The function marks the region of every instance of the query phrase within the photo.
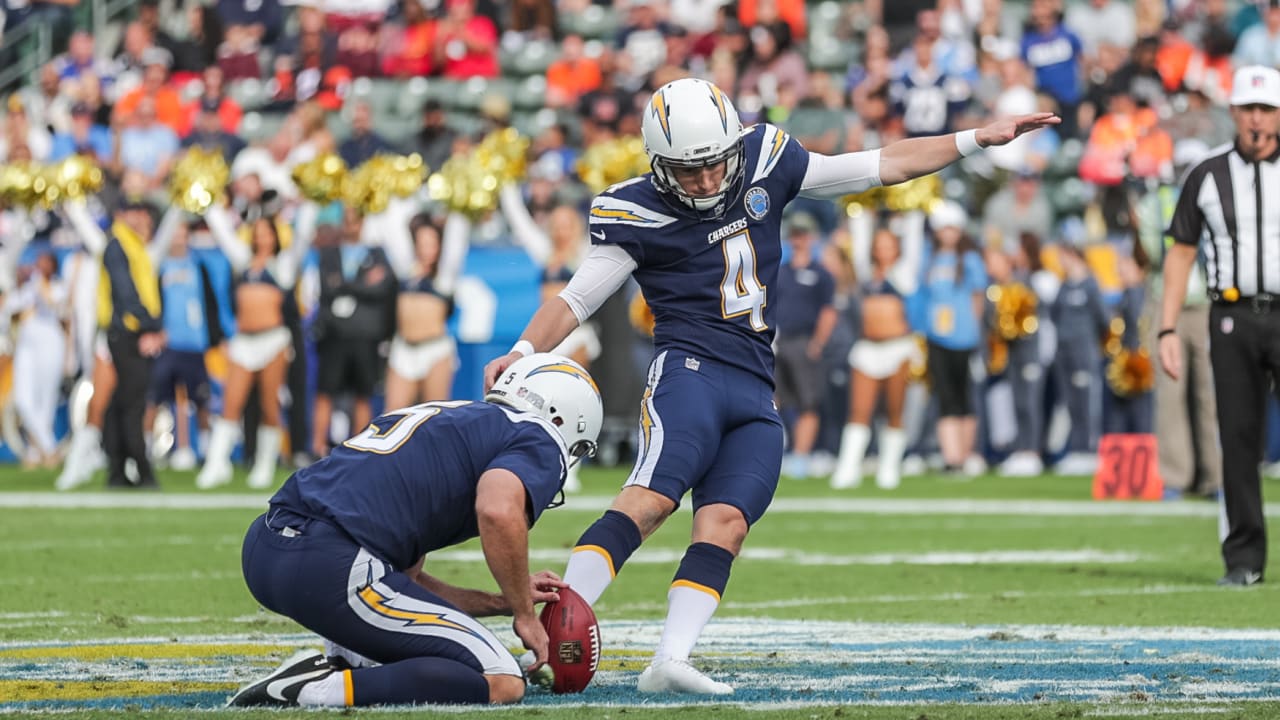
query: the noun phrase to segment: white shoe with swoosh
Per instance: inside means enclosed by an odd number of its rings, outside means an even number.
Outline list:
[[[281,664],[272,674],[241,689],[228,702],[229,707],[276,706],[297,706],[299,693],[305,684],[322,679],[336,671],[324,655],[311,650],[300,650]]]

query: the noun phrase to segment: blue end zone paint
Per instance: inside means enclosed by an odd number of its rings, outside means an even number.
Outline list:
[[[1175,628],[964,628],[956,626],[872,625],[729,619],[710,625],[695,664],[736,688],[732,698],[716,699],[671,695],[639,696],[634,687],[659,631],[657,622],[617,622],[604,624],[605,666],[584,694],[557,696],[532,688],[524,704],[541,707],[594,705],[743,704],[766,707],[783,705],[1078,702],[1095,703],[1193,704],[1272,700],[1280,695],[1280,632]],[[0,680],[153,680],[227,683],[226,692],[173,693],[171,685],[155,696],[62,700],[52,697],[17,703],[0,702],[0,712],[108,708],[220,708],[238,685],[269,672],[279,657],[182,656],[180,649],[172,658],[81,660],[0,659]],[[283,658],[296,644],[319,645],[303,635],[273,637]]]

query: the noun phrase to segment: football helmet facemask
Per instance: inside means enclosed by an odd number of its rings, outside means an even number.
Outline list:
[[[717,86],[705,80],[686,78],[668,83],[655,91],[644,111],[642,126],[644,148],[649,158],[655,185],[664,195],[673,196],[677,203],[700,219],[719,218],[741,190],[744,174],[744,134],[740,119],[731,101]],[[710,167],[723,162],[726,168],[719,189],[709,195],[693,195],[682,187],[675,173],[677,169],[693,169]]]
[[[536,353],[524,357],[511,364],[498,378],[484,399],[516,410],[538,414],[556,427],[564,441],[572,463],[595,454],[603,413],[601,396],[595,382],[583,367],[568,358],[550,353]]]

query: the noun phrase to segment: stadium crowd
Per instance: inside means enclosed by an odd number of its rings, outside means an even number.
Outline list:
[[[47,208],[6,205],[0,215],[6,351],[12,358],[11,404],[25,432],[24,464],[66,464],[59,488],[85,483],[99,465],[98,449],[116,417],[146,433],[148,450],[108,437],[109,485],[149,484],[149,459],[200,470],[202,488],[229,482],[234,448],[243,437],[252,486],[268,486],[288,433],[288,461],[303,466],[367,423],[374,405],[449,398],[455,386],[454,294],[468,246],[523,248],[540,268],[544,295],[558,293],[586,248],[584,217],[594,188],[581,159],[595,146],[638,135],[643,104],[657,86],[687,74],[710,79],[731,95],[745,123],[773,122],[814,152],[839,153],[978,126],[992,117],[1052,110],[1065,122],[965,160],[936,180],[839,202],[797,199],[787,230],[791,259],[768,302],[779,304],[779,406],[793,422],[784,474],[855,485],[868,447],[906,459],[901,470],[1027,475],[1092,472],[1102,433],[1157,433],[1162,448],[1195,448],[1200,459],[1161,462],[1169,494],[1218,492],[1212,397],[1204,370],[1166,393],[1151,362],[1158,275],[1180,172],[1233,134],[1226,103],[1236,65],[1280,65],[1280,1],[1166,0],[912,0],[806,3],[801,0],[466,0],[140,1],[113,48],[74,24],[73,1],[6,0],[5,33],[27,22],[53,22],[60,53],[4,101],[0,164],[90,156],[108,178],[100,193]],[[502,189],[490,212],[467,215],[420,193],[375,212],[307,200],[294,182],[295,167],[334,152],[352,169],[381,153],[419,153],[433,171],[506,126],[530,135],[527,174]],[[637,406],[645,336],[642,307],[629,288],[636,326],[625,334],[584,327],[558,351],[599,367],[607,408],[627,428]],[[174,207],[167,189],[174,163],[192,146],[221,153],[231,171],[225,201],[193,215]],[[54,440],[55,411],[77,377],[94,379],[97,392],[66,448]],[[200,416],[194,438],[179,421],[167,442],[155,441],[157,409],[174,403],[177,417]],[[138,342],[126,382],[114,383],[121,336]],[[131,262],[113,265],[108,236],[121,243]],[[1187,303],[1207,305],[1202,281]]]

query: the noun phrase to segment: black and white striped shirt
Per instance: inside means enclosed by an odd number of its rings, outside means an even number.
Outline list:
[[[1280,148],[1258,162],[1247,161],[1235,145],[1223,145],[1188,172],[1168,232],[1177,243],[1199,245],[1203,240],[1209,291],[1212,296],[1223,294],[1230,299],[1267,293],[1280,295]]]

